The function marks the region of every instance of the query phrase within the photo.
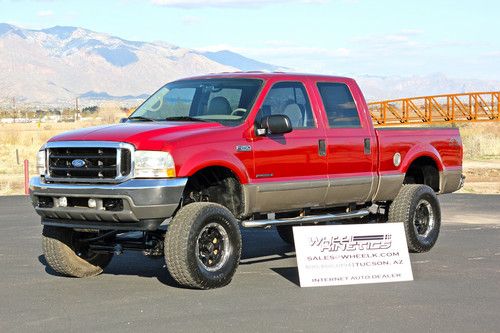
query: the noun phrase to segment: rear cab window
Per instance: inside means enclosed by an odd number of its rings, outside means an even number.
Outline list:
[[[321,97],[328,121],[329,128],[362,128],[358,111],[353,97],[349,88],[345,83],[329,82],[318,82],[317,86]]]

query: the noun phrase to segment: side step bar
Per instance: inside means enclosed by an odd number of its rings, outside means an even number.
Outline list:
[[[269,228],[276,225],[290,225],[311,224],[323,222],[329,222],[349,219],[356,218],[361,218],[366,216],[370,214],[369,210],[365,209],[355,211],[346,213],[331,214],[315,215],[311,215],[302,217],[282,219],[266,220],[248,220],[242,222],[242,226],[246,228]]]

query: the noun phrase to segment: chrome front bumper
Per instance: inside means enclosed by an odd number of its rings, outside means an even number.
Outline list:
[[[179,205],[188,178],[160,179],[132,179],[116,184],[86,184],[46,183],[42,177],[33,177],[30,182],[30,194],[34,208],[42,218],[42,224],[81,228],[140,230],[149,230],[154,229],[164,220],[172,216]],[[107,209],[105,203],[115,199],[121,204],[121,209]],[[86,204],[89,199],[94,199],[95,207],[90,207]],[[60,204],[61,198],[70,203],[64,206]],[[78,204],[70,204],[74,202]]]

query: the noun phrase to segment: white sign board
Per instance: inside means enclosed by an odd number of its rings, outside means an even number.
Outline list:
[[[376,224],[338,225],[316,226],[299,226],[293,227],[294,240],[301,287],[339,285],[404,281],[411,281],[413,278],[404,229],[403,223],[378,223]]]

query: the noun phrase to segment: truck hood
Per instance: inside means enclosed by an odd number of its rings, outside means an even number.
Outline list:
[[[198,134],[211,129],[225,127],[220,124],[213,122],[139,122],[135,123],[128,123],[107,125],[85,128],[67,132],[57,135],[48,141],[104,141],[125,142],[133,145],[138,149],[162,150],[166,145],[174,142],[192,134]]]

